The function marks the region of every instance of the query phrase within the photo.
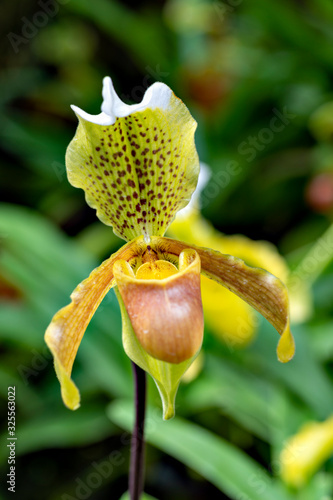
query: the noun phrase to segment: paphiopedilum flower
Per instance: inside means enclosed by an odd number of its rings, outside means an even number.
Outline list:
[[[118,97],[109,78],[104,78],[102,112],[94,117],[73,106],[79,121],[77,133],[67,149],[66,162],[68,178],[72,185],[85,191],[87,203],[96,210],[101,221],[113,227],[113,232],[128,242],[121,249],[110,257],[76,288],[71,297],[72,302],[57,313],[48,328],[45,337],[52,352],[64,402],[71,409],[79,408],[79,391],[71,379],[72,366],[83,335],[93,315],[107,292],[115,286],[122,314],[124,349],[132,361],[151,374],[155,381],[162,397],[164,418],[170,418],[174,413],[174,400],[181,377],[194,360],[201,347],[204,327],[200,287],[200,273],[229,289],[267,318],[281,335],[277,350],[279,361],[288,362],[294,354],[294,343],[289,327],[288,296],[285,286],[278,278],[261,269],[251,268],[235,257],[163,236],[178,211],[187,205],[196,186],[199,172],[199,163],[194,141],[196,123],[185,106],[164,83],[155,83],[147,90],[142,102],[134,105],[125,105]]]

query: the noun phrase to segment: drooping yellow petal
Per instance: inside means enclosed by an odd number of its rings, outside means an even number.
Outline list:
[[[91,319],[97,308],[108,291],[115,285],[114,281],[113,266],[117,259],[131,260],[142,251],[143,246],[143,237],[125,245],[100,266],[94,270],[88,278],[78,285],[71,296],[71,303],[56,313],[46,331],[45,336],[45,340],[53,355],[56,373],[60,382],[63,401],[67,407],[73,410],[79,408],[80,398],[79,391],[71,379],[71,374],[72,368],[77,351],[85,331]]]
[[[110,79],[104,79],[102,114],[95,116],[91,116],[77,108],[73,108],[79,119],[79,125],[75,136],[68,148],[66,156],[66,163],[69,180],[73,186],[85,189],[87,203],[97,210],[97,215],[103,223],[113,226],[114,233],[128,241],[143,234],[148,242],[151,235],[163,235],[177,212],[187,204],[196,185],[199,171],[199,164],[194,142],[196,123],[185,106],[164,83],[156,83],[148,89],[141,104],[130,106],[122,103],[114,90]]]
[[[295,349],[294,340],[291,334],[289,324],[289,310],[288,293],[286,288],[280,280],[263,269],[253,268],[249,267],[241,260],[229,255],[225,255],[213,250],[202,248],[182,242],[166,238],[157,238],[158,244],[168,249],[169,253],[180,254],[180,252],[186,248],[191,248],[197,251],[200,257],[201,263],[202,273],[211,279],[222,285],[252,306],[259,312],[274,326],[281,336],[277,349],[278,360],[285,363],[293,357]]]
[[[185,250],[179,256],[179,272],[173,264],[160,260],[144,263],[138,270],[136,276],[127,262],[119,259],[114,266],[114,274],[120,294],[124,303],[135,334],[145,351],[155,358],[170,363],[178,364],[194,356],[201,347],[204,329],[200,285],[200,260],[196,252],[192,250]]]
[[[197,206],[190,208],[190,204],[186,209],[179,213],[169,229],[170,234],[178,239],[197,245],[210,247],[223,253],[237,256],[251,266],[264,268],[285,282],[288,275],[288,267],[273,245],[264,241],[254,241],[242,235],[227,236],[219,232],[207,221],[201,216]],[[258,321],[252,308],[245,302],[238,297],[208,278],[202,276],[202,297],[206,322],[215,334],[222,338],[231,348],[237,348],[245,346],[253,339]]]
[[[302,487],[306,482],[322,465],[333,453],[333,417],[331,417],[323,422],[310,422],[300,429],[298,433],[290,438],[286,443],[280,455],[281,473],[281,477],[286,483],[296,487]]]

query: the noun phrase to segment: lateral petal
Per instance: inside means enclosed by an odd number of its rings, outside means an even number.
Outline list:
[[[251,266],[266,269],[287,284],[288,268],[283,258],[278,253],[276,248],[271,244],[265,241],[254,241],[242,235],[227,236],[218,231],[206,220],[200,214],[192,205],[192,201],[198,190],[197,188],[188,206],[179,213],[169,229],[171,237],[192,243],[199,246],[204,245],[226,254],[237,256]],[[240,348],[252,341],[256,331],[256,316],[251,306],[212,280],[202,276],[202,298],[205,316],[205,320],[215,334],[222,339],[231,347]],[[201,167],[198,185],[206,180],[207,174]],[[290,299],[292,312],[293,301]]]
[[[77,409],[80,404],[80,397],[78,389],[71,379],[71,373],[76,354],[85,331],[93,315],[108,291],[115,285],[113,271],[113,265],[119,259],[123,259],[127,261],[131,259],[141,252],[143,238],[141,237],[125,245],[91,273],[89,277],[79,284],[71,295],[71,303],[57,312],[53,318],[45,333],[45,340],[54,357],[55,370],[61,386],[61,392],[64,403],[67,407],[73,410]]]
[[[158,244],[168,249],[169,253],[179,255],[184,249],[189,248],[196,250],[200,257],[202,274],[217,282],[231,291],[248,303],[264,316],[275,328],[281,336],[280,340],[277,347],[277,355],[280,362],[287,362],[293,357],[295,350],[294,340],[290,330],[289,321],[289,302],[287,289],[283,283],[277,278],[263,269],[249,267],[241,260],[235,257],[218,252],[211,249],[202,248],[182,242],[166,238],[159,238]]]

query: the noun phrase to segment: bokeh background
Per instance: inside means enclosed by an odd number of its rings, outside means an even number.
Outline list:
[[[65,175],[64,152],[75,132],[76,121],[70,103],[96,115],[100,109],[102,76],[110,75],[121,98],[130,104],[141,100],[146,88],[155,81],[165,81],[187,105],[198,123],[196,141],[200,159],[210,167],[210,179],[201,194],[201,214],[177,227],[177,236],[209,246],[211,237],[225,250],[263,267],[283,269],[292,299],[291,319],[298,350],[294,360],[287,365],[277,363],[275,351],[278,335],[266,321],[212,290],[202,357],[181,386],[177,398],[177,416],[172,422],[162,422],[159,396],[153,382],[149,381],[149,417],[145,492],[160,500],[230,499],[235,500],[330,500],[332,493],[333,406],[333,148],[333,5],[331,0],[168,0],[164,1],[66,0],[1,0],[0,159],[0,379],[2,424],[1,457],[1,497],[7,498],[8,449],[6,445],[7,387],[16,386],[17,422],[16,496],[26,500],[119,499],[127,489],[132,389],[131,365],[122,350],[120,314],[114,292],[109,293],[90,325],[79,351],[73,374],[82,395],[82,407],[75,413],[64,408],[49,354],[43,340],[44,331],[54,313],[68,302],[71,291],[105,258],[122,244],[85,203],[83,192],[70,186]],[[289,444],[292,435],[300,436],[295,449]],[[238,319],[243,322],[242,334],[233,328]],[[249,241],[269,241],[274,247]],[[230,239],[233,234],[247,237]]]

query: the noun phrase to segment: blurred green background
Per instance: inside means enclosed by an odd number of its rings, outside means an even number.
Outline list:
[[[64,408],[49,354],[42,337],[54,313],[68,302],[71,291],[105,258],[122,245],[109,228],[103,226],[85,203],[83,192],[70,186],[65,175],[64,152],[75,132],[76,119],[69,105],[74,104],[95,115],[100,111],[102,78],[110,74],[120,97],[128,103],[141,101],[145,89],[155,81],[164,81],[185,102],[198,123],[196,142],[200,158],[213,171],[201,197],[202,215],[224,234],[243,234],[253,239],[271,241],[285,258],[290,269],[301,269],[310,288],[313,307],[293,328],[297,344],[296,358],[285,367],[275,360],[276,335],[266,321],[260,319],[255,341],[238,351],[223,343],[206,328],[202,369],[191,382],[182,384],[177,399],[177,418],[170,422],[162,422],[158,393],[150,380],[146,492],[161,500],[229,499],[234,500],[331,500],[333,460],[328,460],[300,488],[290,487],[281,480],[280,452],[287,438],[297,432],[305,422],[326,420],[333,412],[333,236],[328,232],[333,220],[333,10],[332,0],[196,0],[138,1],[78,0],[2,1],[1,29],[0,126],[0,321],[1,349],[0,378],[2,423],[1,476],[7,475],[7,387],[16,385],[17,419],[16,495],[25,500],[119,499],[127,488],[132,387],[131,364],[122,350],[120,314],[114,292],[109,293],[89,326],[72,373],[82,395],[82,407],[75,413]],[[304,261],[317,243],[323,242],[320,254]],[[0,488],[3,499],[10,495],[4,480]],[[236,175],[229,165],[237,165]]]

